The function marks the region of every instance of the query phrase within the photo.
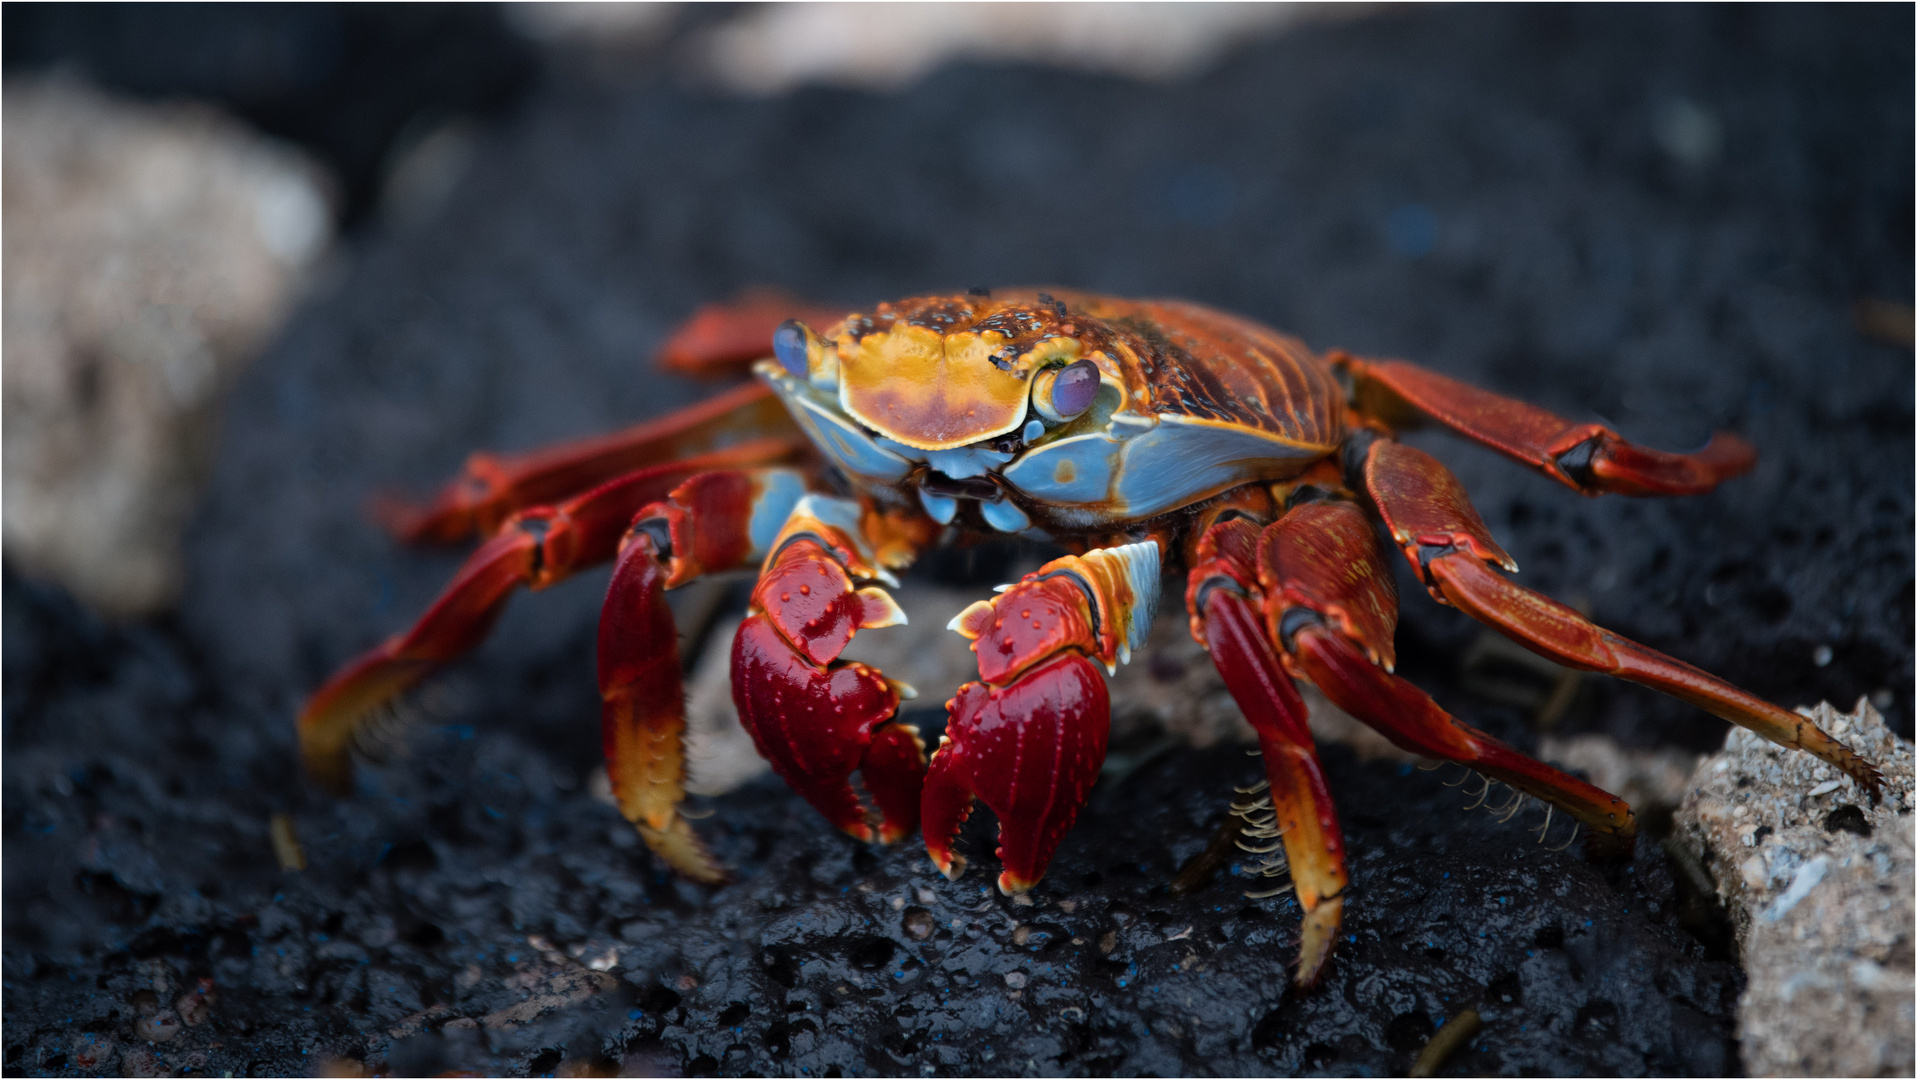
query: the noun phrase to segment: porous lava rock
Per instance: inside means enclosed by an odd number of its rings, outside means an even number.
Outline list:
[[[1817,723],[1881,766],[1885,792],[1875,801],[1828,765],[1735,729],[1721,752],[1702,761],[1678,814],[1676,840],[1694,852],[1730,914],[1749,983],[1737,1010],[1745,1065],[1753,1075],[1901,1076],[1907,1073],[1917,1046],[1913,1039],[1913,1010],[1917,981],[1913,952],[1917,863],[1913,863],[1912,744],[1893,735],[1866,700],[1846,714],[1825,703],[1807,712]]]

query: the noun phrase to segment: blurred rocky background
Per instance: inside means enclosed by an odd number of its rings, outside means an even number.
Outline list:
[[[113,100],[74,78],[8,80],[4,116],[4,291],[5,551],[13,566],[61,582],[97,611],[120,617],[155,614],[177,601],[183,572],[177,546],[216,443],[219,409],[236,373],[280,323],[332,231],[324,175],[302,156],[201,105],[154,106]]]
[[[1455,1074],[1896,1071],[1910,1056],[1908,740],[1912,689],[1912,22],[1908,8],[1436,9],[1362,5],[9,6],[5,7],[5,1072],[10,1073],[1057,1073],[1402,1073],[1467,1011],[1484,1025],[1434,1066]],[[395,547],[363,513],[375,492],[430,489],[476,448],[514,449],[630,423],[711,392],[650,371],[649,353],[695,305],[761,284],[844,305],[931,289],[1032,281],[1206,300],[1336,347],[1401,356],[1674,449],[1731,426],[1760,446],[1758,470],[1699,500],[1584,500],[1450,438],[1412,435],[1456,469],[1530,583],[1616,628],[1790,705],[1867,700],[1848,722],[1903,779],[1901,800],[1870,807],[1802,761],[1725,740],[1723,723],[1653,693],[1564,673],[1428,601],[1406,576],[1399,667],[1463,717],[1632,799],[1648,832],[1634,862],[1606,867],[1540,845],[1535,811],[1500,823],[1458,769],[1428,772],[1316,699],[1313,714],[1354,858],[1348,937],[1319,992],[1286,991],[1298,910],[1246,861],[1201,858],[1256,769],[1239,718],[1169,595],[1149,648],[1116,679],[1113,753],[1090,806],[1031,906],[998,898],[981,872],[947,884],[913,846],[870,852],[829,833],[752,755],[730,712],[721,644],[744,596],[723,582],[680,595],[702,828],[739,878],[708,892],[665,876],[600,798],[591,652],[601,574],[516,602],[487,646],[406,703],[415,725],[343,802],[306,787],[293,758],[291,716],[319,679],[425,606],[460,555]],[[899,595],[914,621],[854,646],[925,692],[906,717],[933,732],[970,658],[944,619],[1043,553],[991,548],[933,552]],[[992,861],[986,813],[965,840],[980,868]]]

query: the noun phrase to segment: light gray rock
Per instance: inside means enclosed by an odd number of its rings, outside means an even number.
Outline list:
[[[121,617],[149,613],[170,604],[180,586],[179,536],[211,452],[217,407],[236,370],[277,326],[301,275],[318,258],[332,230],[322,176],[302,158],[204,107],[158,107],[117,101],[70,81],[8,82],[4,101],[4,537],[8,558],[20,569],[59,581],[95,609]]]
[[[1873,806],[1854,783],[1812,756],[1775,746],[1742,729],[1733,729],[1722,752],[1701,762],[1676,818],[1677,838],[1707,867],[1736,928],[1749,983],[1738,1010],[1744,1063],[1752,1075],[1909,1076],[1913,1063],[1913,846],[1911,746],[1892,733],[1865,699],[1847,716],[1826,703],[1806,712],[1828,731],[1879,765],[1887,783],[1883,799]]]

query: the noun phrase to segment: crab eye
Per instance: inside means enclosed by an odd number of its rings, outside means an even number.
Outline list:
[[[772,338],[773,352],[784,368],[796,377],[805,378],[808,373],[808,332],[804,324],[796,319],[788,319],[777,327]]]
[[[1034,389],[1034,405],[1041,415],[1055,422],[1066,420],[1081,414],[1091,406],[1101,386],[1099,372],[1095,363],[1086,359],[1043,373]]]

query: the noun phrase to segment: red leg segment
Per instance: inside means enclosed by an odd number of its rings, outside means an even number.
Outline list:
[[[802,302],[776,290],[753,290],[727,301],[702,305],[670,335],[656,357],[660,366],[672,372],[698,378],[731,378],[747,373],[755,360],[772,355],[771,341],[776,328],[787,319],[796,318],[823,332],[843,319],[845,310]]]
[[[1335,942],[1348,880],[1341,829],[1307,723],[1307,708],[1274,652],[1259,610],[1264,601],[1254,566],[1260,527],[1240,517],[1211,527],[1197,544],[1188,581],[1188,600],[1195,638],[1206,645],[1227,686],[1258,737],[1267,773],[1270,796],[1296,895],[1304,911],[1297,978],[1300,987],[1315,984]]]
[[[972,641],[982,679],[965,684],[948,704],[948,726],[925,779],[922,820],[928,852],[942,872],[955,879],[967,864],[950,846],[977,797],[984,800],[1000,820],[1000,890],[1007,894],[1030,890],[1042,876],[1063,835],[1069,831],[1103,763],[1109,724],[1109,697],[1093,659],[1113,669],[1146,639],[1158,588],[1159,546],[1147,541],[1054,560],[989,601],[976,602],[953,620],[950,627]]]
[[[598,639],[598,680],[602,701],[602,737],[612,791],[623,816],[633,823],[650,848],[686,877],[708,883],[722,880],[725,874],[678,810],[684,796],[684,699],[676,628],[665,591],[707,573],[742,568],[761,558],[768,536],[753,537],[754,521],[783,520],[804,490],[799,474],[784,470],[706,472],[677,487],[666,501],[643,509],[622,543],[602,611]]]
[[[1566,811],[1589,830],[1586,846],[1594,856],[1607,857],[1628,855],[1635,841],[1636,821],[1629,805],[1612,794],[1520,753],[1500,741],[1451,717],[1416,686],[1375,666],[1352,640],[1320,623],[1308,623],[1296,629],[1290,642],[1290,667],[1319,687],[1333,703],[1412,753],[1457,762]]]
[[[1875,766],[1802,716],[1775,706],[1707,673],[1595,625],[1574,610],[1513,583],[1490,569],[1487,560],[1514,569],[1489,537],[1454,477],[1438,461],[1417,450],[1383,439],[1370,447],[1365,464],[1365,484],[1395,539],[1436,600],[1456,606],[1528,648],[1567,667],[1604,673],[1647,685],[1698,706],[1781,745],[1805,750],[1847,773],[1875,799],[1883,781]]]
[[[479,645],[514,590],[523,583],[537,590],[614,556],[620,537],[636,513],[700,472],[736,467],[776,456],[783,443],[747,445],[637,472],[608,483],[556,507],[534,507],[515,517],[473,554],[438,599],[409,631],[394,637],[340,670],[309,699],[298,720],[302,750],[309,771],[326,786],[343,791],[350,779],[350,748],[355,731],[374,708],[412,685],[434,669]]]
[[[1675,454],[1635,446],[1601,424],[1575,424],[1546,411],[1457,381],[1401,361],[1366,361],[1335,352],[1330,360],[1352,376],[1359,409],[1388,423],[1414,422],[1422,414],[1478,442],[1539,470],[1584,494],[1677,495],[1702,493],[1748,470],[1755,461],[1755,448],[1737,435],[1718,431],[1704,449],[1692,454]]]
[[[923,749],[914,727],[895,722],[903,687],[866,665],[837,659],[858,630],[904,623],[906,617],[882,588],[858,582],[892,580],[871,554],[859,529],[860,507],[842,500],[809,495],[792,513],[778,536],[732,647],[733,696],[743,725],[775,772],[837,827],[864,841],[893,842],[918,827],[918,796],[925,768]],[[859,771],[877,809],[869,813],[850,783],[853,771]]]
[[[1370,522],[1356,505],[1340,501],[1297,506],[1262,534],[1258,548],[1260,582],[1268,598],[1265,612],[1268,632],[1285,646],[1287,667],[1317,685],[1334,703],[1412,753],[1458,762],[1566,810],[1591,830],[1592,846],[1601,853],[1628,851],[1635,838],[1635,821],[1627,804],[1596,787],[1525,756],[1488,735],[1452,718],[1416,686],[1390,673],[1389,640],[1396,627],[1397,595]]]
[[[516,511],[568,498],[623,474],[677,458],[709,454],[728,447],[759,446],[766,455],[754,464],[772,464],[801,452],[807,443],[768,387],[754,382],[667,416],[615,433],[510,456],[478,452],[470,457],[461,475],[423,506],[383,497],[374,501],[374,513],[389,530],[408,542],[455,543],[475,534],[488,535]]]

